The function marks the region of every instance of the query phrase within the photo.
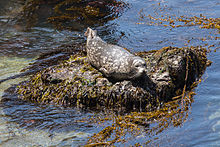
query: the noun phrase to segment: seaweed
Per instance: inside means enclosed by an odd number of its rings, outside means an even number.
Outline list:
[[[167,22],[169,23],[167,26],[167,24],[162,25],[166,27],[169,26],[173,28],[177,27],[192,26],[199,26],[201,28],[209,29],[213,28],[220,29],[220,19],[218,18],[207,18],[207,17],[202,15],[199,17],[196,16],[190,17],[181,16],[175,19],[170,18],[172,17],[158,18],[153,17],[150,15],[147,16],[152,20],[156,20],[154,21],[159,20],[160,22],[158,24],[163,24],[163,22]],[[182,24],[175,25],[175,22],[181,22]],[[158,23],[154,23],[156,26],[157,24]]]
[[[74,106],[82,108],[100,109],[104,107],[119,110],[141,110],[145,111],[154,109],[164,102],[170,101],[172,97],[180,95],[186,91],[191,89],[192,84],[199,79],[207,65],[206,52],[204,48],[195,47],[187,48],[165,47],[160,50],[148,52],[135,53],[146,60],[148,73],[140,79],[132,81],[113,82],[103,76],[100,72],[90,65],[84,52],[80,51],[77,52],[67,60],[60,64],[45,69],[32,76],[29,81],[23,82],[17,89],[22,99],[43,103],[52,103],[67,106]]]
[[[28,0],[23,7],[23,9],[20,14],[19,20],[23,23],[24,20],[26,23],[26,28],[30,28],[41,22],[39,21],[43,19],[52,24],[58,29],[79,29],[79,26],[81,24],[89,25],[102,24],[110,20],[112,20],[119,17],[126,7],[128,7],[128,4],[124,2],[113,0],[101,0],[97,1],[87,0],[39,0],[32,1],[34,0]]]
[[[200,28],[211,29],[216,29],[220,30],[220,18],[209,18],[206,16],[202,14],[201,14],[198,16],[186,17],[188,16],[175,16],[177,15],[170,16],[167,14],[163,14],[159,17],[155,17],[149,14],[150,15],[146,15],[142,9],[139,13],[140,17],[140,18],[143,22],[145,19],[146,18],[150,20],[146,22],[148,23],[146,24],[153,25],[162,26],[166,27],[170,27],[175,28],[189,26],[199,26]],[[145,24],[141,22],[139,23],[136,24]]]
[[[182,48],[172,47],[165,47],[157,51],[141,52],[135,54],[145,59],[148,73],[140,80],[131,81],[111,82],[100,73],[100,72],[90,65],[86,57],[86,52],[78,51],[68,59],[57,65],[45,69],[32,76],[29,80],[23,82],[16,88],[20,98],[30,101],[38,103],[59,105],[73,107],[77,107],[81,109],[88,109],[98,111],[103,111],[104,115],[95,116],[90,119],[76,120],[91,123],[96,123],[96,125],[109,124],[101,131],[92,135],[88,140],[85,146],[111,146],[118,143],[125,144],[139,136],[148,136],[144,145],[150,144],[155,138],[154,136],[160,133],[170,126],[176,127],[181,125],[187,118],[195,93],[193,90],[201,81],[200,79],[206,68],[210,63],[206,56],[207,52],[205,48],[197,47],[186,47]],[[134,141],[133,146],[142,146]]]
[[[149,145],[155,138],[154,136],[162,132],[167,128],[172,126],[177,127],[183,124],[186,120],[188,116],[189,110],[193,101],[194,92],[190,92],[183,98],[184,102],[181,106],[181,98],[177,98],[173,101],[167,102],[161,108],[157,110],[146,112],[132,112],[127,114],[119,115],[112,114],[112,115],[107,114],[102,117],[98,118],[98,122],[104,123],[102,122],[112,121],[111,125],[104,127],[104,129],[98,133],[90,137],[85,146],[89,147],[94,146],[102,145],[109,146],[119,143],[126,145],[139,146],[143,146],[139,143],[134,143],[137,141],[133,140],[137,137],[145,136],[145,142],[142,142],[143,145]],[[90,122],[97,122],[97,118],[93,118],[95,119]]]

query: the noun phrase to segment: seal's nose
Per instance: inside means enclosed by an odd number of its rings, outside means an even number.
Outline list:
[[[146,68],[142,67],[143,68],[139,68],[139,72],[143,74],[144,73],[146,73]]]

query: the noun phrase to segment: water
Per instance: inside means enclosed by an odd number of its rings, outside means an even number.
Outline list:
[[[189,26],[177,28],[167,27],[148,24],[150,21],[147,17],[141,18],[139,12],[143,12],[146,16],[150,15],[158,18],[162,15],[174,16],[200,16],[201,13],[209,18],[218,18],[220,14],[220,2],[217,0],[208,1],[202,0],[186,0],[178,1],[172,0],[168,1],[164,0],[128,0],[129,8],[117,19],[108,22],[101,26],[94,27],[106,41],[131,49],[133,51],[142,51],[146,50],[159,49],[165,46],[175,46],[179,47],[200,45],[204,46],[215,45],[209,49],[213,50],[207,56],[213,63],[206,71],[202,78],[204,79],[195,90],[197,95],[194,96],[194,102],[191,107],[190,113],[185,123],[177,127],[169,127],[155,137],[159,137],[152,141],[149,145],[156,146],[220,146],[220,83],[220,50],[217,49],[220,47],[220,41],[214,37],[220,37],[218,29],[202,29],[197,26]],[[47,26],[35,26],[28,31],[24,31],[24,26],[6,22],[10,13],[2,13],[3,10],[7,12],[12,7],[17,7],[13,1],[5,3],[0,0],[0,6],[5,8],[1,10],[0,25],[0,80],[5,79],[10,79],[0,83],[0,96],[2,100],[0,104],[0,146],[35,146],[76,146],[84,144],[89,136],[103,129],[101,126],[96,124],[90,124],[86,122],[77,122],[77,120],[84,118],[89,118],[96,112],[86,112],[73,108],[65,108],[56,106],[35,104],[17,99],[16,95],[13,95],[10,90],[4,91],[13,84],[16,84],[28,77],[21,76],[12,80],[9,77],[19,74],[22,69],[28,66],[29,63],[35,62],[40,63],[47,59],[37,59],[41,54],[53,51],[61,46],[85,41],[83,35],[84,30],[78,31],[67,31],[69,30],[58,31],[49,25]],[[136,141],[145,142],[147,140],[140,139]],[[53,54],[54,58],[60,55],[60,51],[59,54]],[[216,52],[212,52],[216,48]]]

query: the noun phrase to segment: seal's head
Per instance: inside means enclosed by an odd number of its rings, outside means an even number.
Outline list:
[[[84,34],[87,38],[87,46],[88,44],[88,43],[90,40],[95,38],[96,36],[97,38],[97,31],[96,30],[92,30],[92,29],[88,27],[86,32]]]
[[[145,72],[146,74],[146,64],[145,60],[141,58],[136,56],[135,58],[134,56],[132,63],[131,68],[133,75],[129,78],[134,79],[141,77]]]

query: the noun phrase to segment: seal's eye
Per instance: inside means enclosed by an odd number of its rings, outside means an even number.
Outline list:
[[[140,67],[140,64],[135,64],[134,67],[138,67],[136,68]]]
[[[137,68],[142,67],[146,67],[146,63],[138,63],[133,66]]]

